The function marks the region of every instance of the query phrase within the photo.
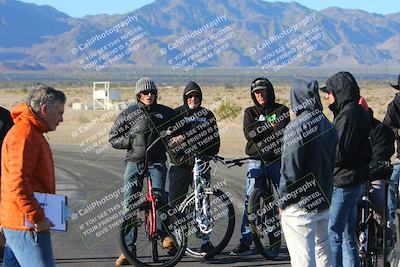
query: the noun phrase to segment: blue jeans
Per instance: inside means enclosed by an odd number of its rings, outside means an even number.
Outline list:
[[[332,201],[330,209],[329,234],[330,240],[330,244],[337,267],[345,266],[348,267],[359,267],[359,261],[357,239],[356,233],[357,223],[357,204],[363,191],[364,185],[360,184],[349,188],[342,188],[334,187],[332,197]],[[343,263],[345,258],[346,260],[346,264]]]
[[[134,204],[139,198],[131,198],[136,193],[141,192],[143,187],[144,177],[139,175],[139,168],[137,163],[133,162],[127,162],[127,163],[124,175],[124,186],[128,185],[128,184],[133,182],[134,186],[124,188],[130,188],[124,192],[124,199],[129,201],[124,201],[125,208],[123,209],[127,210],[127,207]],[[167,168],[166,167],[165,162],[156,162],[148,165],[148,170],[150,175],[152,179],[152,184],[154,193],[157,199],[161,199],[166,204],[165,185]],[[131,226],[125,228],[126,238],[125,238],[127,247],[131,250],[134,244],[133,236],[132,231],[133,230]],[[161,221],[158,217],[157,222],[157,227],[160,232],[161,230]]]
[[[387,201],[388,205],[388,221],[391,225],[394,222],[396,214],[397,202],[396,195],[397,197],[398,191],[399,182],[400,174],[400,165],[394,165],[393,170],[393,172],[390,179],[391,183],[388,188],[388,197]]]
[[[242,236],[240,243],[250,246],[252,243],[252,238],[247,215],[248,201],[250,196],[254,189],[256,184],[262,188],[265,184],[265,180],[269,176],[276,189],[278,188],[280,179],[280,171],[281,165],[279,161],[271,164],[265,165],[261,161],[257,160],[250,160],[248,164],[247,178],[246,185],[246,193],[244,206],[244,210],[241,228],[241,232]]]
[[[7,243],[6,245],[3,262],[3,267],[29,267],[33,266],[38,267],[51,267],[55,265],[52,249],[50,233],[48,232],[38,232],[27,230],[12,230],[7,228],[3,228]]]

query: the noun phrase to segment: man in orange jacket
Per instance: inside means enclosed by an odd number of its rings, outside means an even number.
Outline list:
[[[50,131],[55,131],[59,123],[63,121],[64,106],[67,98],[64,93],[42,84],[38,84],[30,93],[25,103],[16,106],[11,113],[14,125],[7,134],[2,145],[2,155],[1,166],[2,172],[1,181],[0,222],[7,241],[4,258],[4,266],[27,266],[44,267],[55,266],[49,230],[52,224],[45,216],[44,211],[34,196],[34,192],[49,193],[55,194],[55,177],[53,159],[50,147],[43,134]],[[26,221],[30,222],[34,227],[25,226]]]

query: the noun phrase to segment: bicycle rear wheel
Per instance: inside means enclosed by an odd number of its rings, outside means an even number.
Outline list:
[[[194,193],[188,196],[181,205],[180,210],[187,220],[188,230],[188,242],[186,250],[186,254],[195,258],[211,258],[221,252],[229,242],[233,233],[235,225],[235,214],[233,205],[229,198],[229,194],[225,193],[218,189],[214,190],[211,188],[205,188],[203,196],[204,197],[208,198],[210,205],[210,220],[212,224],[212,230],[208,235],[201,232],[195,220],[195,197]],[[201,247],[206,240],[210,241],[213,247],[209,248],[207,252],[202,251]]]
[[[149,232],[150,226],[150,220],[149,216],[151,212],[151,206],[149,202],[145,202],[139,206],[136,210],[128,213],[124,216],[124,220],[120,228],[120,245],[123,253],[129,262],[135,266],[163,266],[167,267],[174,266],[181,260],[185,252],[187,241],[185,230],[186,226],[183,222],[179,212],[175,212],[167,205],[157,202],[156,207],[157,219],[162,230],[158,229],[156,236],[151,237]],[[173,243],[173,247],[171,250],[163,249],[161,243],[164,236],[172,237]],[[128,247],[129,239],[133,241],[134,247],[134,252]]]
[[[281,245],[281,236],[282,234],[280,221],[278,208],[274,202],[275,199],[273,194],[267,194],[264,190],[257,188],[253,190],[250,196],[248,206],[248,217],[254,243],[259,253],[268,259],[273,259],[277,257],[280,251]]]

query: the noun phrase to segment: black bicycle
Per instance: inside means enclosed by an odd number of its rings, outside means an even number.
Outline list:
[[[281,247],[282,233],[278,206],[276,205],[278,198],[277,190],[269,177],[266,177],[265,186],[262,188],[255,188],[249,198],[247,213],[254,243],[259,253],[267,259],[273,259],[277,257],[280,251]],[[229,165],[228,168],[235,166],[242,166],[247,160],[260,160],[257,158],[248,157],[244,158],[236,159],[224,162]]]
[[[358,237],[359,247],[360,267],[378,267],[378,245],[379,234],[381,227],[378,223],[374,218],[374,213],[372,208],[372,204],[370,198],[370,194],[371,184],[368,182],[365,187],[364,193],[362,197],[361,206],[360,217],[360,221],[358,225]]]
[[[122,252],[130,263],[136,266],[165,266],[167,267],[174,266],[181,260],[185,253],[187,242],[186,224],[182,223],[183,218],[180,212],[173,209],[167,204],[162,202],[155,197],[152,185],[152,179],[148,171],[148,154],[152,147],[162,138],[158,137],[146,150],[143,168],[141,168],[140,173],[147,181],[147,192],[145,197],[138,197],[133,204],[128,207],[124,215],[123,222],[120,228],[120,244]],[[165,237],[171,238],[173,242],[172,246],[168,249],[164,249],[162,244]],[[170,253],[172,249],[175,253]]]
[[[373,185],[368,181],[365,186],[363,195],[361,201],[359,215],[359,221],[357,230],[358,234],[359,254],[361,267],[378,267],[378,259],[382,252],[384,266],[387,266],[387,245],[388,241],[387,226],[387,205],[384,205],[383,215],[380,223],[374,218],[375,213],[373,206],[371,195]],[[390,176],[393,168],[390,162],[378,162],[375,168],[379,168],[379,177],[385,177],[384,184],[384,200],[387,201],[388,187],[390,183]]]

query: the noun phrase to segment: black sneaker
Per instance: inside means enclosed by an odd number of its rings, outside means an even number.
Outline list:
[[[207,242],[201,245],[201,252],[208,253],[215,248],[210,241],[207,241]]]
[[[233,249],[230,253],[231,256],[246,256],[251,254],[251,251],[249,246],[241,243],[240,245]]]
[[[175,256],[177,253],[178,252],[176,247],[174,245],[172,248],[168,250],[167,254],[169,255],[167,256]]]

